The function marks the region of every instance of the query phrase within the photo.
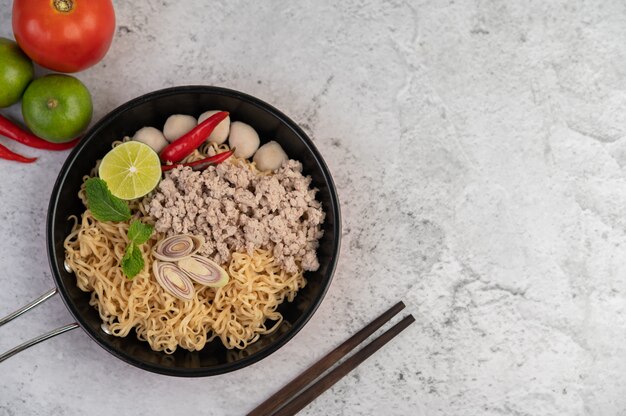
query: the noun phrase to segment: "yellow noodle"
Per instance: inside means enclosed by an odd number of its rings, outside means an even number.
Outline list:
[[[252,256],[235,252],[227,268],[231,280],[223,287],[218,289],[207,288],[194,282],[196,293],[192,301],[182,301],[167,293],[155,280],[151,266],[153,262],[151,250],[161,236],[155,234],[141,249],[147,265],[132,281],[126,278],[119,265],[128,241],[126,237],[128,223],[109,223],[97,221],[88,209],[82,215],[80,221],[75,217],[71,219],[77,223],[64,242],[67,263],[75,273],[78,287],[82,290],[91,293],[90,304],[95,307],[114,335],[125,337],[134,328],[139,339],[147,341],[154,350],[172,353],[179,346],[191,351],[202,349],[207,342],[218,336],[227,348],[243,348],[258,339],[260,335],[271,333],[283,320],[277,308],[286,299],[292,302],[298,290],[305,286],[306,281],[301,270],[292,275],[288,274],[277,265],[270,250],[256,250]],[[268,319],[274,321],[270,327],[265,326]]]

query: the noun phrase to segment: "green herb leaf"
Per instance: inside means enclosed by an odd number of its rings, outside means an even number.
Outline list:
[[[144,243],[149,239],[152,234],[153,230],[153,226],[143,223],[137,220],[133,220],[130,224],[128,232],[128,237],[131,242],[137,244],[135,245],[140,245]]]
[[[95,218],[100,221],[125,221],[131,218],[131,213],[127,203],[111,194],[105,181],[99,178],[90,178],[85,182],[88,206]]]
[[[127,247],[124,255],[121,262],[122,269],[127,278],[132,279],[143,269],[144,265],[144,260],[141,251],[134,243],[130,243]]]

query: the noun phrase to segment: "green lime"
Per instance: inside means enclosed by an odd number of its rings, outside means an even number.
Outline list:
[[[22,52],[17,43],[5,38],[0,38],[0,107],[7,107],[19,101],[26,88],[33,78],[34,74],[33,62]]]
[[[25,123],[33,133],[42,138],[51,142],[65,142],[71,140],[83,132],[90,122],[93,110],[91,96],[84,84],[74,77],[67,75],[51,74],[35,80],[29,85],[24,94],[22,101],[22,113]]]
[[[155,151],[145,144],[135,141],[129,141],[115,147],[104,156],[99,167],[99,176],[106,182],[111,193],[121,199],[130,200],[144,196],[155,188],[161,178],[161,162]]]

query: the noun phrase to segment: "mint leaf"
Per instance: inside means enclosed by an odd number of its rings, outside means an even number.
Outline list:
[[[142,254],[140,250],[134,243],[130,243],[127,247],[124,255],[121,262],[122,269],[127,278],[132,279],[143,269],[144,265],[144,260]]]
[[[99,178],[90,178],[85,182],[88,205],[89,208],[95,218],[100,221],[114,221],[118,222],[130,219],[131,213],[127,203],[111,194],[105,181]]]
[[[134,278],[144,267],[144,261],[139,246],[147,241],[152,234],[153,228],[151,225],[145,224],[137,220],[132,220],[128,230],[128,237],[130,241],[127,247],[121,263],[122,269],[126,276],[130,279]]]
[[[152,234],[153,230],[153,226],[143,223],[137,220],[133,220],[130,224],[128,232],[128,237],[131,243],[135,243],[136,245],[140,245],[144,243],[149,239]]]

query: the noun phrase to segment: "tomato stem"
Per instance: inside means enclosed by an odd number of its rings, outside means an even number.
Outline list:
[[[70,12],[73,8],[73,1],[71,0],[54,0],[53,3],[54,6],[57,11],[65,13]]]

